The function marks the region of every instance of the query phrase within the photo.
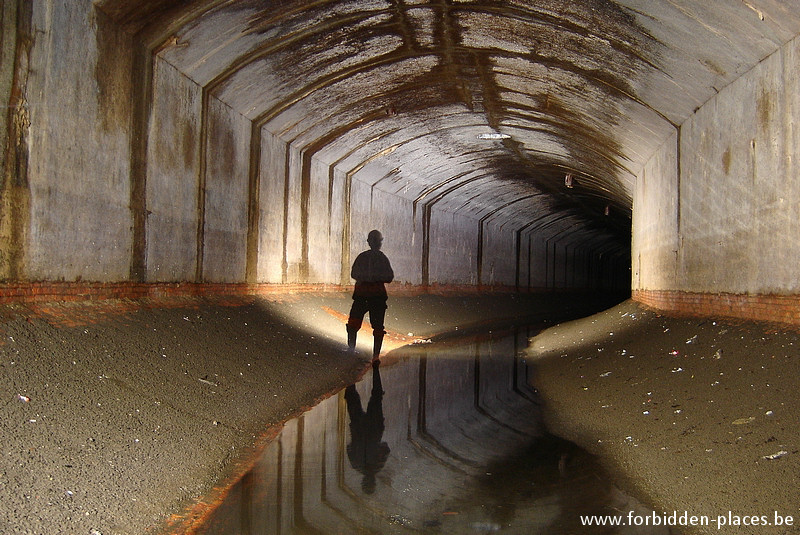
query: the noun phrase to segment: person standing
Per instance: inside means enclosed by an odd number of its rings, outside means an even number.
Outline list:
[[[377,230],[371,230],[368,235],[367,239],[370,249],[359,254],[354,261],[351,271],[351,277],[356,281],[352,297],[353,301],[347,324],[348,351],[355,351],[357,334],[362,325],[365,314],[369,312],[369,319],[373,329],[374,344],[373,349],[373,359],[379,358],[385,332],[384,327],[384,320],[387,307],[387,295],[385,284],[392,282],[395,277],[389,260],[384,253],[380,251],[383,240],[382,234]]]
[[[374,494],[376,486],[376,475],[384,466],[387,461],[390,451],[388,444],[382,440],[385,426],[382,405],[383,392],[379,368],[379,360],[372,363],[373,381],[371,394],[366,411],[363,410],[361,399],[355,385],[348,386],[345,390],[345,398],[350,421],[351,442],[347,447],[347,453],[352,467],[363,475],[362,482],[362,490],[367,494]]]

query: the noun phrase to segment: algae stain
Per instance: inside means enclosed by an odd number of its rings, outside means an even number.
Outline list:
[[[762,87],[757,98],[756,109],[758,122],[761,129],[766,130],[769,128],[771,118],[774,114],[774,96],[773,92]]]
[[[731,159],[731,151],[729,146],[725,151],[722,156],[722,166],[726,175],[728,175],[730,171]]]
[[[107,15],[102,10],[94,9],[94,17],[95,35],[98,55],[94,73],[98,89],[98,102],[102,127],[105,132],[127,129],[130,122],[130,104],[132,97],[131,87],[132,81],[132,37],[125,32]]]

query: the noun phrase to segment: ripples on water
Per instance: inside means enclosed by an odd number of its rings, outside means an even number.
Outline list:
[[[593,458],[573,444],[547,433],[541,422],[541,408],[530,382],[529,369],[520,355],[532,331],[522,330],[512,333],[453,339],[406,350],[390,365],[374,366],[361,382],[328,399],[300,417],[287,423],[281,434],[264,451],[255,467],[237,483],[200,532],[205,535],[296,534],[367,534],[422,533],[463,534],[476,533],[561,534],[582,533],[657,534],[670,533],[666,529],[590,528],[581,525],[580,515],[626,514],[632,509],[643,515],[650,512],[614,488]]]

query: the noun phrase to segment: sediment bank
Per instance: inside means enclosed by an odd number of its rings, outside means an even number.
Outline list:
[[[707,516],[709,525],[684,528],[684,533],[792,533],[800,530],[800,390],[800,335],[792,330],[764,323],[666,317],[629,301],[604,312],[550,328],[534,338],[527,354],[528,362],[535,363],[535,384],[544,399],[547,426],[556,434],[573,441],[599,457],[628,493],[635,495],[658,512]],[[793,525],[769,526],[747,526],[754,516],[774,523],[776,515],[793,518]],[[715,521],[724,516],[722,530]]]
[[[362,354],[343,354],[345,318],[351,302],[346,292],[259,297],[177,298],[56,303],[3,304],[0,308],[0,390],[5,401],[0,407],[0,523],[5,533],[129,535],[160,532],[173,514],[182,514],[235,474],[272,429],[320,399],[354,382],[367,367],[371,333],[364,328],[359,341]],[[602,305],[572,296],[499,294],[486,296],[440,296],[390,297],[385,348],[488,321],[574,317]]]

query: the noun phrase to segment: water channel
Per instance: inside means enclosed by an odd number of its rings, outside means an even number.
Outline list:
[[[520,355],[535,332],[532,327],[510,331],[452,337],[394,352],[380,365],[374,365],[362,380],[286,424],[280,435],[266,448],[252,470],[239,481],[199,533],[206,535],[297,534],[460,534],[483,533],[544,534],[676,534],[665,527],[589,527],[581,524],[581,515],[651,514],[641,505],[615,488],[593,457],[573,444],[549,434],[542,424],[541,407],[531,383],[531,369]]]

